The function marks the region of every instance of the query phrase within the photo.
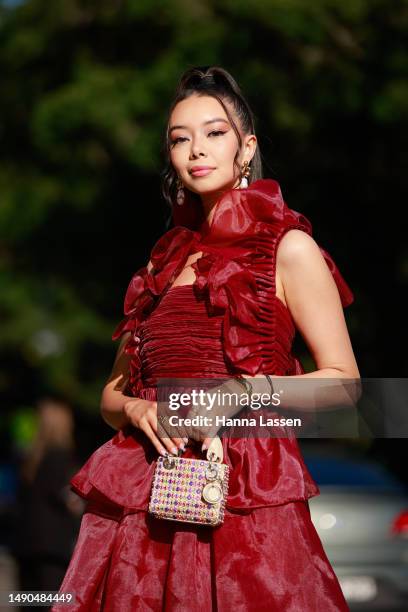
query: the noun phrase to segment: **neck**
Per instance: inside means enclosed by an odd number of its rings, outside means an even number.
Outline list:
[[[214,215],[216,205],[221,198],[225,192],[231,189],[239,189],[240,179],[239,177],[231,187],[226,188],[206,194],[203,194],[200,196],[204,214],[208,224],[211,224],[212,219]]]

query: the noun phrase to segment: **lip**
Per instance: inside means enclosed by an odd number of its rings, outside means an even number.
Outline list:
[[[191,174],[195,176],[204,176],[208,174],[216,168],[205,166],[194,166],[190,171]]]

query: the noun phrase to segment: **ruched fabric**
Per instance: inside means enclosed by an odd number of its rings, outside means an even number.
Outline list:
[[[214,529],[161,521],[148,516],[147,509],[157,453],[145,434],[128,426],[96,451],[71,481],[74,491],[89,501],[79,539],[61,590],[77,592],[76,610],[217,610],[226,612],[233,608],[247,612],[253,610],[306,611],[348,609],[335,576],[310,519],[307,500],[320,492],[304,464],[295,435],[282,438],[223,438],[224,459],[231,469],[224,525]],[[133,275],[124,300],[124,318],[113,334],[114,339],[130,331],[125,349],[131,358],[127,393],[143,399],[156,400],[159,378],[214,378],[244,373],[253,375],[261,373],[283,376],[304,373],[302,365],[291,349],[296,331],[290,312],[276,294],[275,276],[277,247],[285,232],[297,228],[312,235],[312,224],[302,215],[286,207],[277,181],[266,179],[254,182],[245,190],[227,190],[216,205],[211,225],[205,221],[194,229],[180,225],[165,233],[151,252],[152,270],[143,267]],[[330,255],[320,247],[335,281],[343,307],[353,302],[353,296]],[[189,255],[199,252],[203,254],[193,265],[195,282],[186,286],[173,286]],[[188,447],[183,457],[202,457],[199,443]]]
[[[278,244],[288,230],[299,229],[312,236],[312,225],[305,216],[289,208],[284,201],[278,183],[270,179],[259,179],[244,190],[233,189],[226,192],[216,205],[211,225],[204,221],[198,232],[179,225],[164,234],[151,252],[152,271],[148,272],[147,267],[140,268],[132,278],[125,296],[124,309],[125,317],[112,335],[115,340],[127,331],[133,332],[125,350],[132,358],[129,388],[136,397],[144,386],[140,373],[139,336],[137,332],[139,325],[154,309],[164,291],[170,287],[183,268],[189,255],[198,252],[204,253],[192,266],[195,273],[194,289],[201,294],[206,302],[208,315],[222,314],[223,351],[231,371],[253,375],[264,372],[281,376],[302,373],[302,366],[290,351],[296,330],[290,312],[276,294],[276,255]],[[343,308],[353,303],[353,295],[333,260],[326,250],[319,247],[336,283]]]
[[[196,296],[193,285],[183,285],[172,287],[166,291],[158,306],[147,320],[141,323],[138,330],[140,341],[140,356],[142,364],[141,376],[146,386],[154,386],[159,377],[213,378],[229,375],[222,348],[222,315],[208,317],[206,303],[202,296]]]

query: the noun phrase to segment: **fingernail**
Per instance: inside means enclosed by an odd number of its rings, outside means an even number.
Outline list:
[[[171,454],[177,455],[178,453],[178,451],[176,447],[172,447],[171,452],[173,453]]]
[[[167,450],[163,449],[160,451],[161,455],[164,455],[162,456],[167,457],[169,453],[168,452]]]
[[[207,445],[205,444],[203,444],[202,447],[201,451],[202,450],[203,451],[207,449]]]
[[[187,444],[188,442],[188,438],[183,438],[184,443]]]
[[[178,448],[184,452],[185,450],[185,446],[186,445],[182,444],[179,446],[180,447]]]

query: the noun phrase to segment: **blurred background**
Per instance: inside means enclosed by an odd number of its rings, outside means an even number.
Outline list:
[[[406,170],[408,96],[406,38],[408,27],[408,4],[402,0],[43,0],[0,0],[0,383],[1,405],[0,446],[0,590],[18,588],[33,576],[32,559],[45,561],[35,580],[57,583],[74,541],[82,509],[66,487],[70,473],[114,433],[99,416],[99,397],[117,352],[110,335],[122,316],[123,296],[133,272],[147,263],[152,246],[165,230],[169,212],[160,194],[160,173],[163,167],[162,149],[168,109],[181,73],[191,66],[218,65],[230,71],[241,86],[255,114],[265,177],[279,180],[286,204],[310,218],[316,241],[331,254],[355,294],[355,303],[344,311],[362,377],[402,377],[407,374],[406,305],[402,297],[408,281],[408,246],[403,215],[408,193],[408,176]],[[329,538],[327,546],[348,597],[355,609],[388,610],[407,602],[401,590],[408,571],[408,506],[404,492],[407,481],[405,440],[354,439],[313,445],[304,451],[329,507],[313,509],[313,519],[325,544],[332,514],[343,504],[343,523],[359,530],[357,517],[371,516],[379,497],[369,495],[380,488],[384,505],[352,560]],[[50,512],[67,537],[46,550],[34,544],[33,536],[16,537],[29,507],[31,514]],[[294,344],[307,371],[315,367],[299,337]],[[390,550],[378,564],[366,564],[379,550]],[[336,488],[334,497],[324,495],[323,486]],[[334,463],[330,474],[321,469],[331,459]],[[48,510],[41,508],[43,498],[49,499]]]

